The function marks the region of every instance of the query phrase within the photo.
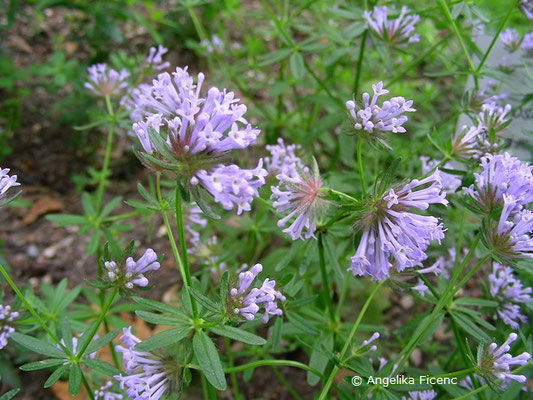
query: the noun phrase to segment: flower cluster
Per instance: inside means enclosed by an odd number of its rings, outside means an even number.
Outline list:
[[[170,67],[170,63],[163,61],[163,55],[169,50],[161,45],[156,48],[154,47],[150,47],[149,54],[146,59],[145,62],[148,67],[154,70],[163,70]]]
[[[9,176],[8,173],[10,170],[9,168],[1,169],[0,167],[0,199],[4,197],[7,191],[12,187],[19,186],[20,184],[17,180],[17,175],[13,175]]]
[[[294,176],[298,175],[298,170],[301,170],[307,173],[308,169],[303,163],[299,157],[295,154],[297,150],[300,150],[301,146],[293,144],[289,145],[285,144],[282,138],[278,138],[276,145],[266,145],[265,148],[270,153],[270,157],[265,157],[264,159],[267,171],[271,174],[275,176],[282,174],[290,176]]]
[[[119,400],[123,399],[123,395],[108,391],[112,387],[112,383],[111,381],[107,381],[107,382],[96,390],[94,392],[94,399],[97,400]]]
[[[410,212],[411,208],[426,210],[430,204],[439,204],[448,205],[438,169],[433,174],[421,180],[414,179],[406,185],[392,188],[384,195],[376,199],[369,209],[360,216],[357,225],[363,232],[359,245],[355,254],[351,259],[351,265],[348,270],[355,276],[369,275],[376,280],[381,280],[388,277],[393,266],[399,273],[407,267],[413,267],[420,264],[427,256],[425,252],[431,241],[444,239],[444,229],[438,219],[432,216],[424,216]]]
[[[511,373],[511,367],[515,365],[525,365],[531,357],[529,353],[525,352],[515,357],[508,353],[511,348],[509,344],[515,341],[518,336],[516,333],[511,333],[506,341],[500,346],[495,343],[491,343],[488,347],[482,354],[479,367],[484,376],[491,378],[506,380],[514,380],[520,383],[525,383],[527,379],[524,375],[516,375]]]
[[[15,311],[12,311],[10,305],[4,306],[0,304],[0,349],[3,349],[7,344],[7,340],[9,337],[15,330],[13,326],[13,321],[19,317],[19,313]]]
[[[462,189],[473,198],[481,210],[489,212],[496,206],[503,206],[505,194],[513,197],[513,201],[520,207],[533,202],[533,167],[526,163],[522,163],[520,160],[506,153],[502,155],[495,155],[487,154],[481,158],[481,172],[473,174],[476,182],[467,188]]]
[[[519,2],[519,6],[522,11],[523,11],[527,18],[532,19],[533,19],[533,1],[531,0],[520,0]]]
[[[107,66],[107,64],[96,64],[88,67],[89,81],[84,84],[85,87],[96,95],[101,96],[111,96],[120,94],[124,92],[128,85],[126,80],[129,76],[129,72],[123,69],[119,72]]]
[[[524,288],[522,282],[514,277],[512,269],[508,267],[495,263],[493,268],[493,272],[489,275],[490,291],[492,297],[500,303],[500,307],[497,311],[497,316],[507,325],[514,329],[519,328],[519,322],[523,323],[527,322],[527,317],[520,314],[520,308],[519,304],[528,302],[531,298],[530,293],[533,291],[531,287]]]
[[[200,46],[204,49],[209,53],[213,53],[220,54],[224,51],[225,46],[224,43],[217,35],[213,34],[210,40],[208,39],[204,39],[200,42]]]
[[[132,289],[136,286],[141,287],[146,287],[149,283],[148,279],[144,276],[147,272],[159,270],[160,264],[157,260],[157,254],[151,249],[147,249],[143,255],[139,260],[135,261],[130,257],[126,258],[125,266],[121,265],[120,266],[114,261],[105,261],[104,266],[107,271],[107,279],[111,282],[127,288],[128,289]]]
[[[409,397],[402,396],[402,400],[432,400],[437,397],[437,393],[435,391],[431,390],[425,390],[421,391],[408,391]]]
[[[460,130],[457,131],[452,140],[452,151],[455,156],[466,160],[473,159],[478,159],[487,152],[487,148],[491,146],[486,139],[485,129],[481,125],[468,127],[467,125],[463,125]]]
[[[207,223],[206,219],[201,217],[203,214],[201,209],[196,205],[184,209],[183,215],[183,219],[184,229],[188,236],[188,241],[191,246],[187,248],[189,251],[199,245],[200,239],[200,235],[195,226],[205,227]]]
[[[440,175],[442,184],[446,191],[451,192],[455,192],[461,184],[461,179],[459,179],[457,175],[451,174],[446,173],[441,171]],[[429,157],[423,156],[420,159],[422,163],[422,173],[425,174],[430,172],[439,165],[439,161],[435,160],[430,160]],[[444,168],[452,170],[454,169],[452,164],[448,162],[443,165]]]
[[[500,34],[499,38],[504,45],[507,50],[511,52],[513,52],[519,49],[521,44],[522,40],[516,31],[517,30],[511,29],[506,29]]]
[[[350,100],[346,102],[346,106],[349,111],[351,117],[353,128],[360,134],[364,134],[365,137],[382,142],[384,137],[388,132],[399,133],[407,132],[402,125],[409,119],[402,113],[416,111],[412,106],[414,101],[410,100],[406,101],[404,97],[394,97],[379,106],[377,102],[380,96],[390,92],[383,88],[383,82],[380,82],[371,86],[374,93],[371,99],[369,94],[365,92],[362,96],[363,102],[362,106],[358,107],[354,101]]]
[[[325,209],[327,202],[324,198],[324,194],[320,190],[322,187],[322,182],[316,161],[315,160],[312,172],[305,168],[301,169],[296,163],[289,167],[286,166],[281,173],[276,176],[279,181],[278,186],[271,186],[272,193],[271,199],[276,210],[281,213],[289,212],[287,215],[278,221],[278,226],[282,227],[295,217],[291,225],[282,231],[286,233],[294,240],[313,237],[315,232],[317,219],[319,218]]]
[[[142,399],[157,400],[161,398],[170,387],[171,374],[161,358],[151,353],[142,351],[138,351],[134,349],[135,345],[142,341],[131,333],[131,327],[123,328],[123,333],[121,337],[122,344],[115,347],[116,351],[122,353],[123,359],[123,364],[126,374],[125,376],[119,375],[114,376],[114,379],[118,381],[122,390],[126,390],[127,395],[131,399]]]
[[[522,208],[519,201],[513,196],[504,194],[503,196],[504,204],[500,218],[497,225],[488,227],[485,238],[488,248],[492,249],[494,256],[503,262],[511,263],[515,260],[523,258],[528,258],[533,259],[533,212]]]
[[[276,282],[267,278],[259,288],[255,288],[249,289],[252,283],[263,268],[261,264],[256,264],[248,270],[239,274],[238,286],[230,290],[228,299],[229,309],[233,310],[234,314],[243,316],[246,320],[254,320],[256,315],[260,310],[260,306],[263,307],[263,322],[267,323],[271,315],[282,315],[282,310],[278,308],[277,301],[285,302],[285,298],[280,292],[275,289]]]
[[[522,43],[520,48],[524,55],[528,57],[533,57],[533,32],[530,32],[524,36]]]
[[[403,6],[399,16],[394,19],[388,19],[388,8],[385,6],[375,6],[372,12],[366,11],[363,14],[369,28],[378,38],[391,45],[395,45],[399,47],[404,47],[409,43],[420,41],[418,34],[413,34],[417,22],[421,19],[417,14],[413,14],[407,15],[409,11],[408,7]]]
[[[477,117],[477,121],[480,126],[488,133],[492,130],[497,133],[504,129],[508,122],[507,115],[510,111],[512,107],[509,103],[503,107],[499,106],[494,102],[488,103],[482,105],[480,113],[478,113]]]
[[[260,131],[252,127],[244,118],[246,106],[239,104],[233,92],[221,91],[215,87],[209,88],[206,98],[199,96],[204,75],[199,73],[196,86],[186,69],[177,68],[172,76],[166,72],[158,75],[151,86],[146,85],[138,88],[132,97],[135,104],[132,115],[139,120],[132,127],[144,150],[151,158],[145,158],[145,163],[157,169],[164,165],[170,165],[172,170],[177,171],[185,186],[192,187],[199,186],[211,194],[215,202],[219,202],[227,210],[237,209],[237,214],[250,210],[253,197],[258,196],[258,188],[264,184],[267,173],[262,167],[262,159],[255,169],[242,169],[236,165],[221,164],[231,150],[245,148],[254,143]],[[149,133],[151,129],[158,135],[164,131],[167,135],[162,148],[153,143]],[[166,164],[154,163],[154,155]]]

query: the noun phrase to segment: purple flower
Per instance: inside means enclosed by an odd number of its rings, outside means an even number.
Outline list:
[[[533,19],[533,1],[531,0],[520,0],[519,5],[520,9],[521,9],[528,19]]]
[[[459,131],[454,136],[452,140],[452,151],[454,155],[460,158],[468,160],[469,159],[478,159],[486,153],[487,144],[486,141],[486,133],[484,128],[481,125],[469,127],[464,124]]]
[[[366,20],[368,28],[379,38],[390,45],[395,45],[399,47],[404,47],[409,43],[420,41],[418,34],[412,34],[415,28],[415,24],[421,19],[417,14],[406,15],[409,11],[408,7],[403,6],[399,16],[394,19],[388,19],[388,11],[387,6],[375,6],[371,14],[369,11],[364,11],[363,16]]]
[[[361,345],[357,349],[356,353],[358,356],[369,353],[377,351],[377,346],[375,345],[370,346],[370,344],[380,338],[380,334],[378,332],[374,332],[370,338],[363,341]]]
[[[468,20],[466,25],[471,28],[471,40],[475,42],[479,37],[485,33],[485,27],[481,20],[482,19],[476,18],[470,21],[469,22]]]
[[[162,70],[170,67],[171,64],[168,62],[164,62],[162,57],[169,50],[161,45],[158,45],[158,48],[150,47],[148,56],[145,61],[146,65],[150,68],[154,70]]]
[[[528,57],[533,57],[533,32],[530,32],[524,36],[522,43],[520,48],[523,53],[524,51],[524,55]]]
[[[9,176],[8,173],[10,170],[9,168],[1,169],[0,167],[0,199],[3,198],[7,191],[12,187],[19,186],[20,184],[17,180],[17,175],[13,175]]]
[[[443,186],[447,191],[451,192],[455,192],[461,184],[461,179],[459,179],[457,175],[449,174],[441,171],[440,175]],[[424,174],[428,173],[440,163],[436,160],[430,160],[429,157],[422,156],[420,159],[422,163],[422,173]],[[443,167],[447,169],[453,170],[454,169],[452,164],[448,162]]]
[[[432,400],[436,398],[437,394],[435,391],[431,390],[426,390],[422,391],[408,391],[409,397],[402,396],[402,400]]]
[[[525,376],[511,374],[511,367],[518,365],[525,365],[531,357],[529,353],[525,352],[515,357],[508,353],[507,353],[511,348],[509,344],[515,341],[518,336],[516,333],[511,333],[506,341],[499,347],[496,343],[492,343],[483,351],[479,365],[480,370],[486,376],[492,378],[506,380],[514,380],[520,383],[525,383],[527,379]]]
[[[384,101],[380,107],[377,103],[379,96],[390,92],[387,90],[383,89],[383,82],[380,82],[372,86],[374,93],[371,100],[369,94],[365,92],[362,96],[363,101],[363,105],[360,107],[352,100],[346,102],[346,106],[349,111],[354,129],[363,136],[383,143],[383,140],[388,132],[399,133],[407,132],[402,125],[408,120],[408,116],[402,115],[405,112],[412,112],[416,111],[412,106],[413,100],[406,101],[404,97],[393,97],[388,101]]]
[[[79,339],[82,335],[83,334],[78,334],[74,336],[73,336],[71,340],[71,343],[72,353],[75,354],[77,353],[77,348],[79,340]],[[83,358],[91,359],[95,359],[96,355],[96,352],[94,352],[83,356]],[[60,342],[63,346],[68,347],[66,344],[64,339],[61,339]],[[94,340],[98,339],[98,335],[95,335],[92,340],[94,341]],[[58,345],[55,346],[59,349],[61,349],[62,348]]]
[[[306,172],[307,168],[301,169],[296,165],[292,168],[285,168],[283,172],[276,176],[279,181],[278,186],[271,186],[272,193],[271,199],[276,210],[281,213],[289,212],[287,215],[278,221],[278,228],[286,225],[290,220],[294,219],[290,226],[282,231],[286,233],[294,240],[313,237],[316,227],[316,222],[324,210],[327,203],[321,190],[322,186],[322,182],[316,161],[315,160],[312,173]]]
[[[476,118],[478,123],[484,130],[487,134],[493,129],[497,133],[504,129],[508,120],[507,115],[510,111],[512,107],[509,103],[503,107],[498,106],[495,102],[490,103],[486,103],[482,105],[481,111]]]
[[[7,344],[7,340],[10,336],[15,330],[13,325],[13,321],[19,317],[19,313],[15,311],[12,311],[10,305],[4,306],[0,304],[0,349],[3,349]]]
[[[427,256],[425,252],[431,241],[444,239],[444,229],[438,219],[432,216],[424,216],[410,212],[411,208],[426,210],[430,204],[439,204],[448,205],[442,186],[440,173],[437,169],[433,174],[421,180],[416,179],[403,186],[396,186],[380,198],[376,199],[368,211],[360,216],[357,225],[363,232],[359,245],[355,254],[351,259],[351,265],[348,269],[355,276],[369,275],[376,280],[381,280],[388,277],[390,268],[394,267],[399,273],[407,267],[413,267],[420,264]]]
[[[158,400],[165,394],[170,387],[171,373],[164,363],[161,357],[148,352],[134,350],[134,346],[142,341],[131,333],[131,327],[123,328],[123,333],[121,337],[122,344],[115,347],[116,351],[122,353],[125,372],[125,376],[121,375],[114,376],[114,379],[118,381],[122,390],[126,390],[128,397],[135,400]]]
[[[497,206],[503,206],[504,202],[504,195],[508,195],[513,197],[513,201],[519,206],[523,206],[533,202],[533,168],[527,163],[522,163],[520,160],[506,153],[502,155],[494,155],[488,154],[481,158],[481,172],[474,174],[475,179],[475,183],[467,188],[462,189],[473,198],[481,210],[488,212]]]
[[[514,329],[518,329],[519,322],[524,323],[528,320],[526,316],[520,314],[520,308],[519,304],[528,302],[531,298],[530,293],[533,291],[531,287],[524,288],[522,282],[514,277],[512,269],[508,267],[495,263],[493,268],[493,272],[489,275],[490,291],[492,297],[500,303],[500,307],[497,311],[496,317],[498,317],[507,325]]]
[[[265,157],[264,159],[268,173],[274,175],[284,174],[292,177],[298,175],[298,169],[308,172],[307,167],[302,162],[300,158],[295,155],[296,151],[301,149],[301,146],[296,144],[288,145],[286,146],[282,138],[278,138],[277,145],[265,145],[266,148],[270,154],[270,157]]]
[[[224,43],[217,35],[213,34],[210,40],[208,39],[204,39],[200,42],[200,46],[204,49],[209,53],[213,53],[220,54],[224,51],[225,46]]]
[[[426,286],[422,279],[419,278],[416,285],[411,287],[412,290],[417,291],[422,297],[426,296],[424,295],[429,292],[429,289],[427,285]]]
[[[148,272],[155,271],[160,268],[160,264],[157,260],[157,254],[151,249],[147,249],[143,255],[138,261],[134,261],[132,257],[126,258],[125,266],[119,265],[114,261],[105,261],[104,266],[107,271],[107,277],[109,281],[132,290],[134,286],[143,287],[148,286],[149,280],[143,275]]]
[[[95,400],[120,400],[124,397],[120,394],[114,393],[115,392],[110,392],[109,390],[112,386],[112,382],[107,380],[106,384],[103,385],[96,390],[94,392],[94,396]]]
[[[500,33],[500,34],[499,38],[504,45],[507,50],[511,52],[518,50],[522,41],[522,40],[516,31],[517,30],[511,29],[507,29]]]
[[[487,229],[486,238],[487,246],[497,258],[505,262],[511,263],[514,259],[528,258],[533,259],[533,212],[522,208],[514,196],[503,194],[504,204],[500,218],[497,226],[491,226]]]
[[[263,268],[261,264],[256,264],[248,270],[239,274],[238,285],[230,290],[228,298],[229,309],[236,315],[240,315],[247,320],[254,320],[257,313],[260,312],[260,308],[263,307],[263,322],[267,323],[271,315],[282,315],[282,310],[278,308],[277,301],[285,302],[285,298],[280,292],[275,289],[276,282],[267,278],[259,288],[249,288]]]
[[[214,87],[209,89],[205,98],[200,96],[201,86],[205,76],[199,73],[196,86],[186,69],[177,68],[172,77],[167,72],[159,74],[151,86],[140,86],[132,95],[135,105],[132,114],[137,121],[132,128],[146,153],[156,157],[167,163],[189,187],[198,185],[206,191],[227,210],[237,209],[237,214],[250,210],[253,197],[258,195],[258,188],[264,184],[267,173],[262,167],[261,159],[256,169],[242,169],[235,164],[227,165],[223,164],[229,152],[236,149],[243,149],[254,143],[260,131],[252,127],[244,117],[246,106],[238,103],[233,92],[221,91]],[[165,144],[167,150],[160,153],[150,139],[149,128],[153,128],[158,134],[161,130],[167,133]],[[162,168],[146,159],[147,164],[157,169]]]
[[[107,64],[96,64],[88,67],[89,81],[84,84],[85,87],[96,95],[101,96],[111,96],[121,94],[127,87],[127,83],[126,78],[130,77],[129,74],[124,68],[119,72],[107,66]]]
[[[191,247],[195,248],[198,244],[200,240],[200,235],[195,226],[198,226],[203,228],[207,225],[207,220],[201,217],[203,214],[200,208],[196,205],[184,209],[183,216],[184,229],[188,236],[188,240],[191,246],[188,250],[190,253]]]

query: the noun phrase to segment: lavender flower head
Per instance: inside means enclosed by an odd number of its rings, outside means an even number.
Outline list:
[[[157,260],[157,254],[151,249],[147,249],[143,255],[139,260],[135,261],[132,257],[128,257],[125,262],[125,266],[119,265],[114,261],[105,261],[104,266],[107,271],[107,279],[111,282],[127,288],[128,289],[132,289],[136,286],[141,287],[146,287],[149,283],[148,279],[143,275],[148,272],[155,271],[160,268],[160,264]]]
[[[436,398],[437,394],[435,391],[431,390],[425,390],[421,391],[408,391],[409,397],[402,396],[402,400],[432,400]]]
[[[516,365],[525,365],[531,357],[529,353],[525,352],[515,357],[508,353],[511,348],[509,344],[515,341],[518,336],[516,333],[511,333],[506,341],[500,346],[495,343],[491,343],[481,356],[479,368],[484,375],[489,378],[507,380],[514,380],[520,383],[525,383],[527,379],[524,375],[516,375],[511,373],[511,368]]]
[[[428,291],[429,293],[429,289],[427,285],[426,286],[422,279],[419,278],[416,285],[412,286],[411,289],[418,292],[423,298]]]
[[[8,173],[10,170],[9,168],[1,169],[0,167],[0,199],[2,199],[10,188],[17,186],[21,185],[20,184],[17,180],[17,175],[13,175],[9,176]]]
[[[497,133],[503,130],[508,124],[509,118],[508,120],[507,116],[512,107],[509,103],[503,107],[499,106],[495,102],[482,104],[481,111],[476,118],[478,123],[487,133],[493,130]]]
[[[357,348],[356,353],[358,356],[369,353],[372,353],[378,350],[376,345],[371,345],[373,342],[380,338],[380,334],[378,332],[374,332],[370,338],[363,341],[361,345]]]
[[[116,351],[122,353],[123,359],[123,366],[125,370],[125,375],[117,375],[113,378],[118,381],[122,390],[126,390],[127,395],[130,399],[141,400],[159,400],[166,393],[170,386],[171,380],[173,375],[160,357],[148,352],[134,350],[134,346],[142,341],[131,333],[131,327],[123,328],[123,333],[121,337],[122,344],[115,347]]]
[[[500,303],[500,307],[497,311],[496,317],[498,317],[507,325],[514,329],[519,329],[519,323],[526,323],[528,320],[526,316],[520,314],[520,304],[528,302],[531,298],[530,293],[533,291],[531,287],[524,288],[522,282],[514,277],[512,269],[508,267],[495,263],[493,268],[493,272],[489,275],[490,291],[492,297]]]
[[[133,129],[148,157],[144,157],[144,163],[156,169],[166,168],[176,172],[185,186],[192,190],[204,189],[227,210],[236,209],[237,214],[250,210],[253,197],[258,196],[258,188],[264,184],[267,173],[262,167],[262,159],[255,169],[242,169],[235,164],[227,165],[223,164],[232,150],[245,148],[254,143],[260,131],[252,127],[244,117],[246,106],[238,103],[233,92],[221,91],[214,87],[209,89],[206,98],[199,96],[204,75],[199,73],[196,86],[186,69],[177,68],[172,76],[166,72],[159,74],[151,86],[143,86],[134,94],[135,108],[131,113],[141,120],[133,124]],[[158,148],[150,138],[150,129],[157,133],[166,133],[166,140],[162,138],[164,149]],[[153,157],[159,159],[155,163]]]
[[[368,28],[379,38],[390,45],[395,45],[399,47],[405,47],[408,43],[419,42],[419,34],[412,34],[415,28],[415,24],[421,19],[417,14],[406,15],[409,11],[408,7],[403,6],[399,16],[394,19],[388,19],[388,10],[387,6],[375,6],[371,14],[368,10],[362,14],[367,23]]]
[[[505,263],[511,263],[515,260],[525,258],[533,259],[533,212],[529,210],[521,208],[515,196],[503,194],[504,204],[498,224],[487,228],[486,236],[484,239],[488,248],[491,249],[495,257]]]
[[[13,324],[14,320],[19,317],[19,313],[15,311],[12,311],[10,305],[4,306],[0,304],[0,349],[3,349],[7,344],[7,340],[11,334],[15,331]]]
[[[449,174],[441,171],[440,175],[443,187],[450,192],[455,192],[461,184],[461,179],[459,179],[457,175]],[[420,159],[422,163],[422,173],[424,174],[428,173],[440,163],[436,160],[430,160],[429,157],[421,156]],[[443,165],[444,168],[452,170],[454,169],[452,164],[449,162]]]
[[[526,57],[533,57],[533,32],[530,32],[524,36],[522,43],[520,48]]]
[[[452,151],[454,155],[462,159],[468,160],[471,159],[478,159],[485,154],[488,146],[486,138],[486,131],[481,125],[468,127],[467,125],[463,125],[459,131],[457,131],[452,140]]]
[[[522,40],[516,31],[517,30],[511,29],[507,29],[502,32],[501,32],[499,37],[500,41],[504,44],[505,48],[510,52],[513,52],[519,49]]]
[[[228,309],[233,310],[234,314],[242,316],[247,320],[254,320],[257,313],[259,313],[262,306],[263,308],[263,317],[262,319],[264,323],[268,322],[271,315],[282,315],[282,310],[278,308],[278,301],[285,302],[285,298],[280,292],[275,289],[276,282],[267,278],[259,288],[249,288],[263,268],[261,264],[256,264],[248,270],[239,274],[238,286],[231,289],[228,296]]]
[[[360,108],[354,101],[350,100],[346,102],[346,106],[350,114],[353,126],[357,133],[369,138],[382,142],[387,132],[400,133],[406,132],[402,125],[408,120],[408,116],[402,115],[405,112],[412,112],[417,111],[412,107],[413,103],[412,99],[407,101],[402,97],[394,97],[387,101],[384,101],[380,107],[377,103],[380,96],[390,92],[387,90],[383,89],[383,81],[372,86],[374,93],[371,99],[369,94],[365,92],[362,96],[363,104]]]
[[[154,70],[163,70],[170,67],[171,63],[163,61],[163,55],[169,50],[161,45],[158,45],[158,48],[150,47],[148,56],[145,61],[146,65],[150,68]]]
[[[419,215],[409,211],[413,208],[426,211],[430,204],[440,204],[448,206],[438,168],[433,174],[421,180],[414,179],[403,187],[399,185],[391,189],[381,197],[375,199],[366,212],[363,212],[356,223],[357,228],[363,231],[356,253],[351,259],[351,265],[348,269],[355,276],[369,275],[376,280],[386,279],[390,274],[390,270],[393,266],[399,273],[407,267],[413,267],[420,264],[427,256],[425,252],[431,241],[439,241],[444,238],[444,230],[442,225],[436,217]]]
[[[286,167],[283,172],[277,175],[279,182],[278,186],[271,186],[272,193],[271,199],[276,210],[280,213],[289,213],[278,221],[278,227],[282,227],[295,217],[293,221],[283,232],[287,233],[293,240],[314,237],[317,219],[321,216],[327,206],[327,202],[324,198],[324,194],[320,191],[322,187],[322,182],[316,161],[314,161],[312,172],[307,172],[308,168],[302,169],[294,163],[293,167]]]
[[[504,206],[504,195],[508,195],[513,197],[513,201],[519,206],[523,206],[533,202],[533,167],[526,163],[522,163],[520,160],[506,153],[502,155],[495,155],[487,154],[481,158],[481,171],[474,174],[475,179],[475,183],[469,187],[463,189],[477,204],[480,209],[486,212],[490,212],[495,206]]]
[[[519,4],[519,8],[521,9],[528,19],[533,19],[533,1],[531,0],[520,0]]]
[[[111,381],[107,381],[107,382],[96,390],[94,392],[94,399],[97,400],[119,400],[123,399],[123,395],[108,391],[112,387],[112,383]]]
[[[296,151],[301,149],[301,146],[296,144],[286,145],[282,138],[278,138],[277,145],[265,145],[266,149],[270,153],[270,157],[265,157],[264,159],[268,173],[274,175],[284,174],[292,177],[298,175],[298,170],[303,170],[304,172],[308,172],[308,168],[303,163],[299,157],[295,153]]]
[[[128,86],[126,79],[129,77],[129,73],[124,69],[119,72],[107,66],[107,64],[96,64],[88,67],[89,81],[84,84],[85,87],[96,95],[101,96],[111,96],[121,94]]]

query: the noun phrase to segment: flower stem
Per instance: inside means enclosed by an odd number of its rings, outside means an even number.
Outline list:
[[[85,388],[90,399],[93,400],[95,399],[93,392],[82,370],[81,375],[81,380]]]
[[[357,160],[360,179],[362,192],[363,193],[363,197],[366,197],[366,185],[365,181],[363,165],[362,160],[362,139],[359,135],[357,142]]]
[[[316,375],[321,378],[325,377],[320,372],[309,366],[300,362],[289,360],[260,360],[241,365],[224,369],[224,373],[231,373],[244,371],[246,370],[263,366],[286,366],[293,367],[305,370],[310,372]]]
[[[156,172],[156,193],[157,199],[159,203],[161,215],[164,223],[175,260],[176,260],[178,271],[181,277],[185,291],[186,291],[193,311],[193,315],[196,316],[197,312],[196,304],[193,297],[191,295],[188,290],[189,284],[189,280],[187,279],[187,275],[175,241],[166,211],[166,206],[163,201],[161,193],[161,187],[160,182],[161,172]]]
[[[342,361],[351,344],[359,326],[361,321],[367,310],[373,298],[386,280],[383,280],[377,284],[372,291],[363,306],[354,324],[344,345],[338,358]],[[323,400],[327,398],[328,394],[334,378],[339,369],[340,366],[334,365],[332,370],[329,375],[328,378],[323,387],[318,400]]]
[[[115,122],[114,119],[114,113],[109,95],[105,97],[106,106],[108,113],[111,118],[108,129],[106,149],[104,160],[101,172],[99,176],[99,182],[97,190],[96,201],[96,208],[97,214],[99,213],[102,205],[103,194],[105,186],[107,182],[107,176],[112,148],[113,143],[114,129]]]
[[[323,296],[327,307],[331,325],[334,327],[336,320],[334,308],[332,298],[330,292],[331,291],[327,273],[324,253],[323,232],[319,232],[318,237],[318,246],[320,269],[321,273]]]
[[[76,361],[79,361],[82,356],[94,337],[97,332],[99,327],[104,319],[117,294],[119,289],[115,287],[102,308],[99,315],[98,319],[93,327],[91,332],[89,336],[86,341],[81,348],[76,354],[75,357]]]
[[[358,93],[360,81],[362,64],[364,56],[365,46],[368,34],[368,30],[365,30],[363,34],[362,33],[361,46],[359,52],[358,58],[357,67],[355,78],[353,86],[353,93],[354,97],[358,97]]]

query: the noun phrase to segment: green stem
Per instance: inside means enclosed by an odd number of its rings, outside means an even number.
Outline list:
[[[72,355],[70,351],[60,341],[52,331],[48,327],[35,310],[29,303],[8,274],[2,265],[0,265],[0,272],[8,284],[22,302],[27,310],[30,312],[37,322],[49,337],[68,355]]]
[[[367,310],[373,298],[386,280],[383,280],[376,285],[370,294],[363,306],[354,324],[344,345],[338,358],[342,361],[351,344],[359,326],[361,321]],[[323,387],[318,400],[324,400],[328,394],[334,378],[339,369],[339,366],[335,365],[334,366],[328,377],[328,378]]]
[[[476,71],[479,73],[489,55],[499,36],[504,27],[508,20],[512,12],[517,5],[517,1],[510,1],[509,3],[510,5],[504,18],[498,28],[488,48],[484,54],[478,66]]]
[[[105,186],[107,182],[107,176],[112,148],[113,143],[114,129],[115,122],[114,119],[114,115],[109,95],[105,97],[106,106],[108,113],[111,118],[111,122],[109,123],[105,156],[101,172],[99,176],[99,182],[97,190],[96,201],[96,208],[97,214],[99,213],[102,205],[103,194]]]
[[[180,245],[183,268],[185,273],[185,277],[188,286],[191,286],[191,277],[189,265],[188,260],[186,240],[184,230],[183,216],[182,203],[182,199],[180,194],[178,185],[176,185],[175,196],[175,204],[176,218],[178,233],[178,237]]]
[[[469,54],[463,39],[455,22],[452,16],[447,4],[445,0],[439,0],[440,5],[447,19],[450,24],[453,31],[459,42],[467,61],[470,70],[473,76],[475,83],[475,87],[478,88],[478,75],[476,69],[473,64],[472,60]]]
[[[321,378],[324,378],[323,374],[311,367],[305,364],[296,361],[286,360],[260,360],[252,362],[246,364],[228,368],[224,368],[224,373],[229,373],[245,371],[246,370],[263,366],[287,366],[297,368],[308,371],[312,373]]]
[[[75,358],[76,362],[80,360],[99,328],[107,313],[117,294],[119,289],[116,287],[108,298],[102,309],[101,309],[99,317],[92,329],[91,333],[79,351],[76,353]]]
[[[321,274],[323,295],[326,306],[332,326],[334,326],[336,321],[334,308],[332,298],[330,291],[331,291],[328,279],[326,268],[325,258],[324,253],[323,232],[319,232],[318,237],[318,243],[319,261]]]
[[[450,373],[439,375],[435,376],[435,378],[444,378],[455,377],[465,375],[475,371],[476,369],[475,367],[471,367],[471,368],[466,369]]]
[[[235,372],[231,372],[233,373],[230,373],[231,385],[232,385],[233,395],[235,400],[239,400],[240,398],[238,383]],[[224,337],[226,353],[228,358],[228,363],[230,367],[234,367],[234,362],[233,353],[231,350],[231,343],[230,339]]]
[[[362,36],[361,42],[361,46],[359,52],[358,58],[357,67],[355,78],[353,86],[353,93],[354,97],[357,97],[359,88],[361,73],[363,59],[365,48],[365,46],[368,34],[368,30],[365,30],[365,31]]]
[[[82,370],[81,375],[81,379],[82,383],[86,390],[88,395],[91,400],[94,400],[94,394]]]
[[[157,198],[160,208],[161,214],[169,240],[175,260],[177,264],[178,271],[181,277],[183,284],[185,290],[187,294],[193,311],[193,315],[196,316],[197,309],[196,304],[188,289],[189,285],[189,281],[181,258],[174,237],[169,221],[166,211],[166,206],[163,201],[161,193],[161,188],[160,181],[161,173],[157,171],[156,176],[156,194]]]
[[[347,272],[344,277],[343,285],[339,299],[337,304],[336,313],[336,320],[340,322],[341,318],[342,308],[348,293],[349,285],[349,281],[351,273]]]
[[[362,139],[359,135],[357,142],[357,160],[360,179],[362,192],[363,193],[363,197],[366,197],[366,185],[362,160]]]
[[[122,220],[141,215],[141,213],[137,210],[131,212],[114,216],[108,217],[107,217],[101,221],[105,223],[120,221],[121,220]]]

